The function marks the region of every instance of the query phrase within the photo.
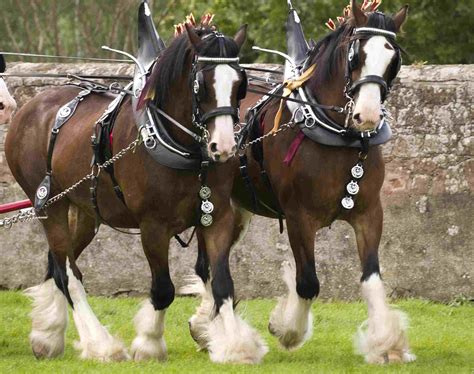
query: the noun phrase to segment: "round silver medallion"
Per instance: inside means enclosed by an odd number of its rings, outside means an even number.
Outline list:
[[[36,196],[41,200],[47,197],[48,193],[48,189],[44,186],[40,186],[42,187],[39,187],[36,193]]]
[[[59,116],[65,118],[63,117],[68,117],[71,113],[71,109],[69,107],[65,106],[63,106],[59,111]]]
[[[211,215],[209,214],[206,214],[202,215],[200,220],[201,224],[205,227],[212,225],[213,221],[213,219]]]
[[[210,198],[211,196],[211,189],[207,186],[202,186],[199,192],[199,195],[202,200],[206,200]]]
[[[354,195],[358,194],[359,190],[359,186],[357,182],[355,181],[351,181],[347,186],[346,188],[348,193],[352,195]]]
[[[354,205],[354,201],[351,196],[347,196],[342,199],[341,203],[344,208],[349,210],[353,208],[355,204]]]
[[[361,179],[364,174],[364,170],[362,166],[362,165],[357,164],[359,165],[355,165],[351,170],[351,173],[354,178]]]
[[[214,208],[214,207],[213,203],[207,200],[205,201],[203,201],[201,205],[201,211],[206,214],[209,214],[213,212]]]

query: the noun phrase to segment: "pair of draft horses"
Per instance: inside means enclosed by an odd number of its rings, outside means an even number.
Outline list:
[[[315,232],[337,220],[345,220],[354,227],[363,272],[361,280],[362,294],[368,305],[368,320],[359,330],[357,338],[359,349],[368,363],[407,362],[415,359],[408,347],[405,316],[387,305],[379,268],[378,250],[382,229],[382,210],[380,192],[384,176],[384,164],[379,146],[371,147],[365,161],[365,173],[354,210],[341,209],[341,186],[346,186],[348,174],[359,156],[356,149],[325,146],[304,138],[290,166],[283,164],[284,156],[300,130],[293,128],[263,140],[266,171],[286,221],[295,264],[283,270],[289,293],[278,302],[271,315],[269,329],[286,349],[299,348],[313,332],[311,306],[320,291],[315,269],[314,244]],[[134,320],[137,334],[131,346],[131,354],[135,360],[166,359],[167,351],[163,335],[166,310],[174,300],[175,292],[168,266],[169,239],[196,224],[196,207],[200,202],[198,195],[201,185],[196,173],[180,171],[157,164],[142,146],[113,165],[115,177],[123,192],[126,206],[111,192],[113,186],[108,176],[101,174],[98,195],[101,214],[106,222],[116,227],[140,229],[143,248],[151,269],[152,280],[150,300],[144,303]],[[212,188],[213,224],[207,227],[199,226],[197,232],[199,244],[196,270],[200,283],[188,287],[201,293],[202,301],[189,322],[190,332],[200,347],[208,351],[213,362],[258,363],[269,350],[259,334],[236,314],[233,283],[229,266],[229,251],[244,234],[249,222],[251,206],[239,174],[233,125],[235,120],[229,113],[210,118],[208,124],[208,152],[215,161],[208,171],[207,184]],[[98,320],[88,304],[77,259],[95,235],[95,214],[90,202],[88,187],[82,186],[48,208],[47,219],[42,220],[49,246],[47,278],[43,283],[26,291],[33,299],[31,343],[34,354],[41,359],[60,356],[64,350],[68,302],[73,309],[73,316],[80,338],[79,346],[82,358],[110,361],[130,359],[128,351]],[[246,27],[242,27],[234,38],[215,36],[212,29],[187,27],[185,33],[175,38],[163,53],[158,62],[159,79],[155,88],[160,94],[160,109],[192,130],[192,88],[189,82],[194,56],[236,58],[246,36]],[[34,199],[36,190],[46,171],[48,140],[58,109],[79,94],[76,87],[66,87],[41,93],[24,106],[14,117],[6,140],[5,151],[12,173],[30,199]],[[339,27],[314,46],[309,57],[311,65],[316,64],[316,70],[305,84],[321,104],[344,107],[348,99],[344,94],[346,61],[349,43],[354,28],[370,27],[397,33],[407,16],[407,6],[391,17],[379,12],[366,12],[353,0],[352,11]],[[92,94],[85,98],[58,138],[53,157],[52,194],[59,193],[89,172],[92,153],[90,145],[91,128],[114,96]],[[199,104],[204,113],[222,106],[240,108],[242,115],[260,99],[261,95],[249,94],[239,103],[238,90],[246,76],[224,63],[204,70],[203,83],[206,91]],[[394,45],[382,33],[361,39],[357,63],[351,71],[353,81],[366,76],[377,76],[388,81],[397,58]],[[360,86],[354,97],[354,109],[348,125],[355,131],[364,131],[376,128],[382,119],[382,95],[380,85],[369,82]],[[128,96],[116,119],[113,140],[113,151],[121,150],[138,136]],[[260,170],[248,148],[249,174],[259,199],[269,199],[268,190],[259,175]],[[281,101],[272,99],[261,122],[263,134],[271,131]],[[168,130],[175,141],[187,147],[195,141],[171,125]],[[344,125],[344,115],[330,112],[331,120]],[[284,106],[281,123],[290,121],[290,106]],[[224,43],[226,55],[220,55],[219,43]]]

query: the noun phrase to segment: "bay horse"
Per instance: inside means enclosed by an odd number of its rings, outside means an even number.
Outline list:
[[[0,77],[0,123],[2,124],[10,122],[11,117],[15,110],[16,110],[17,106],[16,102],[9,92],[4,80],[3,77]],[[5,73],[6,69],[6,63],[3,55],[0,54],[0,73]]]
[[[230,109],[236,112],[244,81],[244,73],[229,64],[206,62],[222,59],[236,60],[246,36],[246,26],[241,27],[232,40],[209,27],[193,27],[186,23],[186,32],[174,38],[156,62],[155,106],[182,127],[174,126],[171,121],[164,123],[175,144],[201,149],[214,160],[207,173],[207,184],[212,190],[211,199],[215,207],[212,226],[203,227],[202,236],[206,243],[214,280],[212,290],[217,307],[213,319],[215,331],[209,338],[219,340],[219,352],[212,352],[218,361],[235,361],[256,360],[266,348],[257,335],[233,311],[233,287],[228,261],[232,234],[225,228],[233,225],[234,215],[229,201],[235,171],[226,161],[236,150],[233,128],[234,120]],[[144,148],[140,146],[114,164],[115,179],[123,193],[125,204],[114,194],[111,178],[104,173],[99,174],[98,200],[102,220],[116,228],[139,228],[144,251],[150,267],[152,277],[150,299],[145,302],[134,319],[137,335],[130,348],[134,360],[167,359],[167,350],[163,335],[166,310],[174,300],[175,292],[168,266],[168,250],[170,238],[197,224],[200,188],[199,171],[177,170],[157,163]],[[41,220],[49,245],[47,277],[43,283],[26,291],[33,299],[31,345],[36,358],[51,358],[63,354],[68,315],[67,302],[71,305],[80,340],[78,346],[82,358],[106,361],[128,360],[129,355],[122,342],[111,335],[96,317],[88,304],[81,273],[75,261],[96,234],[96,216],[90,200],[89,187],[83,184],[66,197],[47,208],[47,218]],[[48,141],[59,110],[82,90],[75,87],[63,87],[42,92],[21,108],[14,118],[5,143],[5,153],[13,175],[31,201],[46,172]],[[113,100],[113,95],[92,93],[83,98],[73,115],[59,133],[52,158],[51,195],[59,194],[89,172],[92,155],[91,136],[95,123]],[[117,115],[113,132],[112,150],[116,153],[137,138],[138,132],[134,119],[131,98],[127,96]],[[199,106],[201,113],[207,116],[207,147],[197,144],[190,132],[195,130],[192,117],[196,92],[192,73],[201,72]],[[247,329],[248,336],[238,335],[235,330]]]
[[[289,163],[287,157],[301,131],[293,122],[291,128],[260,140],[264,163],[258,164],[253,147],[248,147],[244,155],[248,160],[247,170],[249,178],[246,183],[240,175],[236,178],[233,191],[233,203],[241,213],[236,221],[233,247],[244,234],[252,213],[278,219],[278,210],[285,217],[289,238],[296,266],[284,266],[284,280],[288,287],[288,294],[280,300],[271,314],[269,329],[285,349],[291,350],[301,347],[313,332],[311,306],[318,295],[320,287],[315,268],[314,242],[317,229],[330,226],[336,219],[348,222],[354,228],[362,270],[361,284],[362,294],[368,306],[368,322],[364,323],[357,335],[357,347],[368,363],[384,363],[390,361],[410,362],[416,358],[409,350],[406,334],[406,319],[403,313],[388,306],[379,268],[378,249],[382,232],[383,215],[380,193],[384,178],[384,160],[379,146],[371,146],[365,155],[363,179],[359,180],[359,190],[354,208],[341,206],[347,183],[351,176],[351,169],[360,159],[361,149],[320,144],[304,137]],[[356,134],[377,129],[384,117],[383,103],[386,90],[398,72],[400,57],[395,37],[407,17],[407,5],[392,17],[379,12],[364,12],[356,1],[352,0],[351,9],[343,23],[314,46],[306,58],[305,67],[315,66],[315,70],[304,85],[305,91],[316,99],[312,102],[331,107],[345,108],[350,97],[354,100],[351,118],[347,120],[345,114],[327,110],[325,112],[341,131],[351,131]],[[199,289],[195,284],[189,287],[200,291],[203,298],[202,303],[190,321],[191,336],[195,337],[206,328],[206,309],[212,296],[209,292],[207,270],[207,245],[201,240],[198,244],[200,251],[195,271],[207,287]],[[270,99],[258,114],[255,127],[259,133],[247,140],[253,140],[273,130],[281,99]],[[263,95],[249,94],[241,105],[242,112],[254,107]],[[291,123],[294,118],[291,109],[294,104],[289,102],[283,108],[281,123]],[[259,204],[255,205],[247,184],[251,185]],[[355,84],[351,87],[352,95],[346,96],[348,79]],[[203,348],[208,344],[205,339],[196,339]],[[354,43],[358,43],[357,60],[353,50]],[[265,170],[268,176],[267,180],[261,176]],[[362,30],[360,37],[356,30]]]

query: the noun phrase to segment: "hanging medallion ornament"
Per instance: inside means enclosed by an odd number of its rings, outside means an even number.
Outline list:
[[[213,222],[213,218],[211,214],[214,210],[214,205],[209,199],[211,196],[211,190],[207,185],[203,185],[199,192],[199,196],[202,200],[200,209],[202,213],[200,220],[201,224],[205,227],[211,226]]]
[[[213,222],[213,218],[212,215],[208,214],[203,214],[201,217],[200,221],[203,226],[206,227],[211,226]]]
[[[211,189],[207,186],[202,186],[200,190],[199,195],[202,200],[208,200],[211,196]]]
[[[357,182],[352,180],[347,186],[347,191],[350,195],[354,195],[358,194],[359,190],[359,186]]]
[[[350,210],[354,208],[355,204],[355,199],[360,190],[360,181],[364,175],[363,163],[367,156],[367,153],[361,152],[359,155],[359,159],[357,164],[351,168],[351,179],[346,186],[346,192],[344,197],[341,201],[341,204],[345,209]]]
[[[210,214],[212,213],[214,209],[214,205],[210,201],[206,200],[202,202],[201,207],[202,212],[206,214]]]
[[[358,162],[358,164],[354,166],[351,170],[351,175],[352,173],[353,178],[359,179],[363,177],[364,173],[364,170],[362,164],[359,164]]]
[[[352,210],[355,204],[355,203],[352,197],[350,196],[346,196],[342,199],[341,203],[344,208],[348,210]]]

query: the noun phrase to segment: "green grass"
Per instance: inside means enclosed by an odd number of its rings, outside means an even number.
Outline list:
[[[315,303],[313,307],[314,319],[314,335],[299,351],[289,352],[281,350],[266,329],[269,314],[276,302],[268,300],[257,300],[239,303],[239,309],[245,317],[263,336],[271,348],[261,364],[256,366],[234,365],[220,365],[211,363],[206,353],[196,351],[195,346],[188,332],[187,320],[193,313],[198,300],[187,298],[178,298],[167,313],[165,336],[169,355],[167,363],[145,362],[102,363],[80,360],[72,342],[78,338],[71,318],[67,336],[67,344],[64,357],[58,359],[37,361],[32,354],[28,342],[30,301],[19,292],[0,292],[0,373],[116,373],[189,373],[370,373],[474,373],[474,309],[469,302],[449,306],[418,300],[399,301],[398,306],[409,314],[412,326],[409,334],[412,348],[418,359],[415,363],[380,367],[366,365],[361,357],[353,354],[352,337],[357,327],[366,317],[366,309],[363,303]],[[111,332],[124,340],[129,347],[134,335],[132,319],[139,307],[140,300],[135,298],[90,298],[90,303],[101,321]]]

